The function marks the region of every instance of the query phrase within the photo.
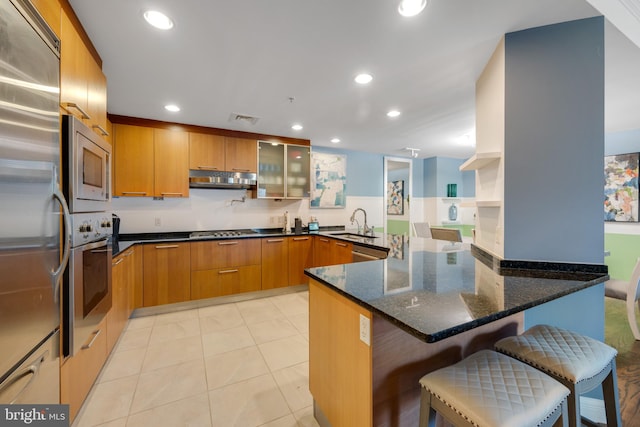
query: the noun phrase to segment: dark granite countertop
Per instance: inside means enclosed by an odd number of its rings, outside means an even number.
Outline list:
[[[389,258],[384,260],[306,269],[304,273],[425,342],[435,342],[443,339],[595,285],[608,279],[606,265],[573,264],[501,260],[468,243],[452,243],[431,239],[411,238],[389,235],[383,241],[390,246]]]
[[[305,228],[301,234],[288,233],[284,233],[281,228],[261,228],[247,229],[245,234],[238,236],[205,237],[191,238],[191,232],[186,231],[155,233],[140,233],[120,234],[118,241],[113,243],[113,255],[114,257],[135,244],[141,243],[179,242],[190,241],[215,240],[276,237],[293,236],[299,235],[303,236],[308,235],[323,235],[329,237],[354,243],[360,245],[380,249],[387,250],[389,247],[387,243],[387,235],[380,233],[375,233],[371,236],[358,235],[356,230],[349,230],[342,226],[322,226],[319,231],[314,231],[310,232]]]

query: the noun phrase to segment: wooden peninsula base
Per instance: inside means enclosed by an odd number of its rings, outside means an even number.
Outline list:
[[[368,310],[325,285],[312,279],[309,286],[309,382],[314,401],[314,414],[321,426],[342,427],[365,426],[413,427],[418,426],[420,393],[419,379],[427,373],[452,364],[483,348],[491,348],[494,342],[503,337],[520,333],[523,326],[523,314],[519,313],[433,343],[427,343],[401,329],[379,315]],[[370,336],[366,336],[367,322],[370,329]],[[365,336],[361,338],[361,329]],[[369,337],[370,344],[365,343]]]

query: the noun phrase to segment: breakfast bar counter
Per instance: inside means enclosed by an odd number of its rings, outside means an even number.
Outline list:
[[[456,362],[479,349],[490,348],[497,339],[523,331],[523,311],[581,292],[608,279],[605,265],[573,264],[501,260],[473,245],[434,240],[399,236],[395,243],[390,236],[386,239],[390,249],[389,257],[385,260],[312,268],[304,271],[310,278],[309,293],[310,389],[314,399],[314,414],[321,426],[418,426],[420,389],[418,381],[424,374]]]

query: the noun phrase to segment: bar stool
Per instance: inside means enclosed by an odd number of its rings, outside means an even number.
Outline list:
[[[523,427],[551,426],[562,417],[562,426],[567,427],[567,398],[569,391],[565,386],[538,370],[505,355],[489,350],[482,350],[453,365],[430,373],[421,378],[420,427],[426,427],[435,423],[436,411],[457,427],[467,426],[500,427],[514,426]]]
[[[580,406],[580,395],[592,390],[602,384],[608,427],[621,426],[621,420],[618,395],[615,358],[618,353],[615,349],[597,340],[569,331],[549,325],[536,325],[518,336],[504,338],[495,344],[495,349],[539,369],[555,378],[572,391],[568,399],[569,427],[577,427],[581,425]]]

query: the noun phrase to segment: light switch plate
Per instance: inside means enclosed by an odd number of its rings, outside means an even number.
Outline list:
[[[370,346],[370,319],[364,315],[360,314],[360,323],[359,334],[360,340],[369,346]]]

